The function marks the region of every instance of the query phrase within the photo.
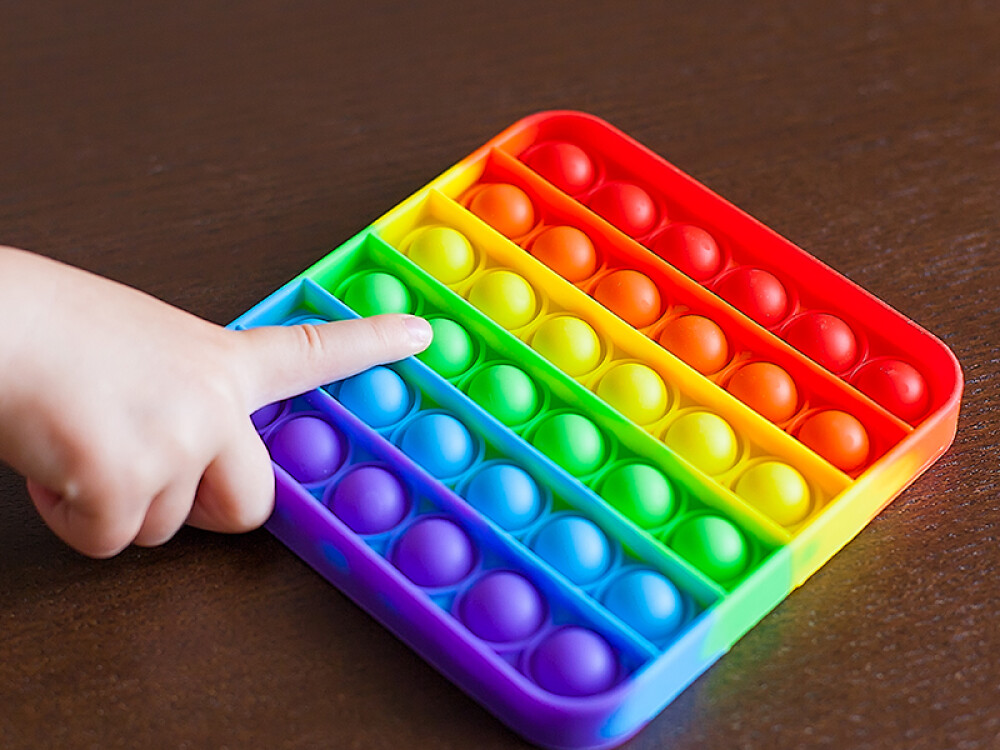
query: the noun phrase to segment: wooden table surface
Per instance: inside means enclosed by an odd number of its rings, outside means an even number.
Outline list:
[[[602,116],[940,336],[961,358],[967,382],[957,442],[946,456],[628,744],[628,748],[971,748],[1000,746],[1000,604],[996,433],[1000,280],[1000,5],[989,0],[821,3],[776,2],[664,3],[378,3],[277,2],[144,4],[110,0],[93,4],[0,2],[0,242],[28,248],[124,281],[218,323],[226,323],[514,120],[539,109],[576,108]],[[130,549],[111,561],[91,561],[67,549],[39,521],[17,474],[0,467],[0,747],[347,748],[515,748],[525,744],[263,531],[230,538],[186,529],[162,549]]]

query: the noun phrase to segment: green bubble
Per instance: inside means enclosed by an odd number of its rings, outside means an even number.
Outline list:
[[[578,414],[556,414],[545,419],[539,426],[533,438],[533,444],[544,454],[571,474],[577,476],[585,475],[595,471],[600,465],[605,455],[605,442],[600,432],[590,420]]]
[[[443,377],[452,378],[467,370],[474,358],[474,351],[471,337],[457,322],[446,318],[435,318],[429,320],[433,333],[432,344],[417,356],[425,364]]]
[[[384,272],[373,271],[355,276],[348,283],[343,291],[343,300],[350,308],[363,317],[386,313],[412,313],[410,295],[405,285],[396,277]]]
[[[748,562],[748,553],[747,544],[741,532],[728,520],[715,516],[701,515],[684,520],[674,531],[669,543],[672,548],[694,566],[719,583],[731,580],[743,572]]]
[[[623,514],[644,528],[652,528],[664,524],[676,510],[677,500],[673,487],[661,472],[650,466],[643,464],[628,464],[617,468],[608,474],[602,485],[601,494],[603,498]]]
[[[507,426],[522,424],[534,415],[538,406],[538,394],[532,380],[521,370],[511,365],[500,364],[485,368],[474,375],[469,386],[468,395],[486,411]]]

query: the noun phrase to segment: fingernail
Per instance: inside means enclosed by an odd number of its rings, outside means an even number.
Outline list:
[[[430,324],[422,318],[415,316],[407,316],[403,323],[406,329],[411,343],[422,350],[428,346],[432,340],[433,334]]]

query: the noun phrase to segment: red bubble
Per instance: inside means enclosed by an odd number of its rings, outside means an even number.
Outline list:
[[[857,341],[850,327],[841,319],[829,313],[812,312],[797,318],[790,324],[785,335],[787,342],[824,367],[835,373],[843,372],[854,364],[858,354]]]
[[[718,294],[754,320],[766,327],[773,326],[787,315],[788,301],[785,289],[774,275],[764,270],[748,267],[742,267],[724,277],[717,287]]]
[[[513,185],[498,183],[484,186],[473,198],[468,208],[477,216],[502,234],[510,238],[522,236],[531,230],[535,222],[534,208],[531,201],[524,191]]]
[[[593,182],[594,168],[590,159],[584,151],[574,144],[562,142],[551,142],[540,145],[529,152],[524,159],[525,163],[547,180],[565,192],[575,194],[586,190]]]
[[[636,237],[652,229],[657,220],[657,213],[655,204],[647,192],[634,184],[623,182],[610,182],[598,189],[590,199],[590,207],[601,216],[630,236]]]
[[[883,359],[870,362],[862,367],[854,378],[854,383],[860,390],[894,414],[902,419],[912,422],[921,416],[928,407],[929,396],[925,380],[915,368],[901,360]]]
[[[616,270],[602,279],[594,289],[593,298],[636,328],[644,327],[654,322],[661,315],[661,299],[658,289],[652,280],[641,272],[629,269]]]
[[[712,235],[699,227],[687,224],[673,224],[655,242],[653,249],[658,255],[695,280],[702,281],[709,279],[719,271],[722,263],[722,256],[719,248]]]

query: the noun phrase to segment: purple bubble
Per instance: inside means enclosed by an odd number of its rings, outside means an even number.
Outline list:
[[[454,584],[465,578],[472,570],[475,560],[473,546],[465,532],[452,521],[442,518],[428,518],[416,522],[406,530],[396,545],[392,561],[412,582],[425,587],[441,587]]]
[[[402,483],[386,469],[376,466],[362,466],[352,470],[338,482],[329,502],[331,510],[355,532],[361,534],[378,534],[395,527],[406,515],[408,507],[406,494]]]
[[[524,639],[536,632],[544,620],[545,608],[539,593],[529,581],[517,573],[506,571],[499,571],[487,575],[474,584],[463,598],[460,610],[462,619],[470,630],[485,641],[506,642]]]
[[[614,684],[617,673],[617,660],[609,644],[600,636],[592,631],[577,627],[565,627],[554,632],[541,642],[531,657],[530,668],[533,678],[543,688],[555,694],[567,696],[581,696],[592,695],[608,689]]]
[[[274,422],[281,413],[283,408],[283,402],[276,402],[265,406],[255,412],[251,416],[252,423],[257,430],[261,430]]]
[[[338,430],[322,418],[307,415],[295,417],[281,424],[272,435],[268,445],[272,458],[299,482],[307,484],[322,481],[332,476],[343,463],[346,457],[345,442]]]

